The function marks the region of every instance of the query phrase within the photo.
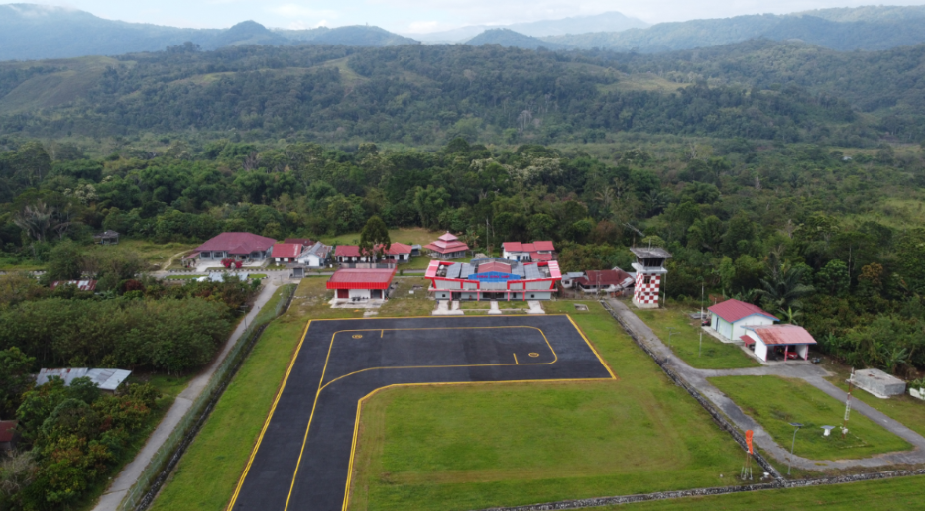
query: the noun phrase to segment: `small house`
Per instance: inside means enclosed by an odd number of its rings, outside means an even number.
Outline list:
[[[807,360],[810,346],[817,344],[813,337],[801,326],[785,324],[781,325],[759,326],[746,326],[747,333],[742,335],[741,340],[747,346],[754,346],[754,351],[757,358],[764,362],[771,360],[793,360],[798,359]]]
[[[502,244],[503,252],[503,258],[518,261],[547,261],[555,259],[555,250],[552,241],[536,241],[531,243],[507,242]]]
[[[325,266],[330,256],[332,249],[332,247],[325,245],[321,242],[317,242],[302,252],[298,257],[296,262],[308,267],[317,268]]]
[[[421,245],[417,244],[413,244],[412,246],[411,244],[411,256],[413,257],[417,257],[422,255],[422,249]]]
[[[383,254],[382,258],[389,261],[393,261],[397,263],[402,263],[409,262],[412,254],[412,246],[399,243],[392,243],[387,251],[381,244],[378,248],[377,246],[377,251]]]
[[[105,245],[113,245],[118,244],[120,235],[117,231],[107,230],[103,232],[95,235],[94,234],[93,239],[96,244]]]
[[[575,279],[586,276],[584,272],[568,272],[562,275],[561,284],[563,288],[569,289],[573,287],[574,281]]]
[[[707,308],[712,314],[711,329],[728,341],[738,341],[746,332],[746,326],[767,326],[779,321],[779,319],[755,305],[735,299],[730,299]]]
[[[19,436],[17,429],[18,421],[12,420],[8,420],[6,421],[0,421],[0,452],[11,451],[15,449]]]
[[[334,272],[326,284],[327,289],[335,290],[335,300],[339,302],[346,301],[363,301],[388,298],[388,292],[396,272],[395,268],[387,269],[373,269],[341,268]]]
[[[348,263],[365,262],[369,259],[366,256],[362,255],[359,246],[347,245],[336,245],[334,252],[334,258],[337,263]]]
[[[272,253],[273,258],[276,263],[282,263],[295,262],[297,258],[301,255],[303,248],[302,244],[290,243],[278,243],[273,246]]]
[[[632,287],[635,283],[634,277],[620,268],[615,268],[610,270],[589,270],[585,272],[585,275],[574,279],[574,284],[580,290],[586,293],[595,293],[599,292],[606,293],[622,294],[626,290]]]

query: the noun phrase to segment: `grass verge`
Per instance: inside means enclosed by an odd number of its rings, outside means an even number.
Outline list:
[[[770,376],[726,376],[710,378],[710,382],[730,397],[768,432],[779,445],[790,445],[794,429],[788,422],[798,422],[804,424],[803,430],[797,434],[795,455],[814,460],[858,459],[890,452],[909,450],[912,446],[859,413],[852,414],[848,436],[843,440],[842,435],[834,432],[828,437],[824,437],[821,429],[823,425],[841,425],[844,405],[802,380]]]
[[[577,312],[571,302],[545,302],[547,313],[569,313],[621,379],[605,381],[520,383],[396,388],[385,390],[368,401],[362,416],[350,510],[426,510],[475,509],[501,505],[507,506],[586,497],[729,484],[742,463],[741,450],[683,390],[670,383],[658,368],[632,341],[599,303],[588,302],[589,311]]]
[[[649,326],[658,337],[667,345],[669,344],[669,333],[673,332],[670,337],[671,348],[674,354],[693,367],[711,369],[737,368],[759,366],[758,362],[745,354],[739,346],[732,344],[725,344],[704,333],[702,340],[702,354],[700,350],[700,331],[699,321],[690,318],[688,314],[690,311],[682,306],[670,306],[662,309],[632,310],[635,314]]]
[[[925,501],[922,497],[922,487],[925,482],[925,475],[881,480],[813,487],[785,489],[702,497],[696,497],[596,508],[601,511],[655,511],[683,509],[689,511],[741,510],[756,511],[787,511],[803,509],[824,509],[828,511],[854,511],[860,509],[869,511],[908,510],[925,510]]]

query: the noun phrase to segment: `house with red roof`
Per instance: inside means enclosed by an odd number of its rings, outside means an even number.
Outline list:
[[[431,257],[443,259],[453,259],[465,257],[469,247],[464,243],[457,239],[459,238],[447,232],[435,241],[422,247],[430,251]]]
[[[777,359],[784,360],[808,360],[809,347],[817,344],[813,337],[802,327],[795,325],[783,324],[781,325],[759,326],[749,326],[744,328],[748,331],[740,339],[748,346],[754,346],[754,351],[757,358],[764,362]]]
[[[354,301],[364,301],[378,299],[384,299],[389,297],[389,289],[396,272],[396,268],[382,269],[342,268],[334,272],[326,284],[327,289],[335,290],[335,302]]]
[[[536,241],[531,243],[507,242],[502,244],[503,250],[503,258],[518,261],[547,261],[556,259],[554,246],[551,241]]]
[[[347,245],[337,245],[334,250],[334,258],[337,263],[344,263],[367,262],[369,258],[361,254],[359,246]]]
[[[746,332],[748,327],[756,327],[769,326],[779,321],[779,319],[755,305],[735,299],[730,299],[707,308],[712,313],[711,328],[721,337],[729,341],[739,341]]]
[[[303,245],[294,243],[278,243],[273,246],[272,255],[275,262],[282,263],[293,262],[297,260],[305,248]]]
[[[245,232],[227,232],[219,235],[207,241],[195,249],[195,252],[186,257],[197,257],[203,260],[219,260],[233,257],[239,259],[253,259],[262,260],[271,256],[273,247],[277,242],[273,239]]]
[[[572,283],[580,290],[586,293],[595,293],[600,292],[621,295],[635,284],[635,280],[633,276],[621,269],[616,267],[610,270],[587,270],[582,276],[572,279]]]
[[[393,243],[387,250],[384,245],[379,245],[374,249],[381,256],[377,259],[386,262],[404,263],[410,261],[412,250],[412,246],[399,243]],[[339,263],[374,262],[374,257],[363,254],[359,246],[338,245],[335,249],[335,260]]]

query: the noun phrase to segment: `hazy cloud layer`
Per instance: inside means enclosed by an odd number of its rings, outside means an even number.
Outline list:
[[[496,25],[596,14],[608,11],[615,11],[653,23],[694,19],[730,17],[747,14],[773,13],[777,14],[833,7],[856,7],[873,3],[869,0],[779,0],[775,1],[741,0],[724,1],[654,0],[644,2],[621,0],[472,0],[465,2],[454,0],[341,0],[337,2],[305,0],[69,0],[61,2],[45,1],[36,2],[83,10],[104,18],[176,26],[202,28],[226,28],[241,21],[254,20],[269,27],[302,28],[364,24],[376,25],[398,33],[423,33],[477,24]],[[889,5],[923,5],[925,0],[899,0]],[[0,3],[16,3],[30,0],[0,0]]]

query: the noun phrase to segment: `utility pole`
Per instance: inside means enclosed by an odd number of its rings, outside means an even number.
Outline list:
[[[699,344],[698,357],[702,356],[702,345],[703,327],[704,311],[703,313],[704,293],[704,285],[702,280],[702,293],[701,300],[700,323],[700,331]]]
[[[847,427],[847,423],[849,419],[851,408],[851,402],[853,381],[855,369],[852,366],[851,375],[848,381],[848,393],[846,403],[846,408],[843,422],[842,431],[842,436],[844,440],[848,431]]]

